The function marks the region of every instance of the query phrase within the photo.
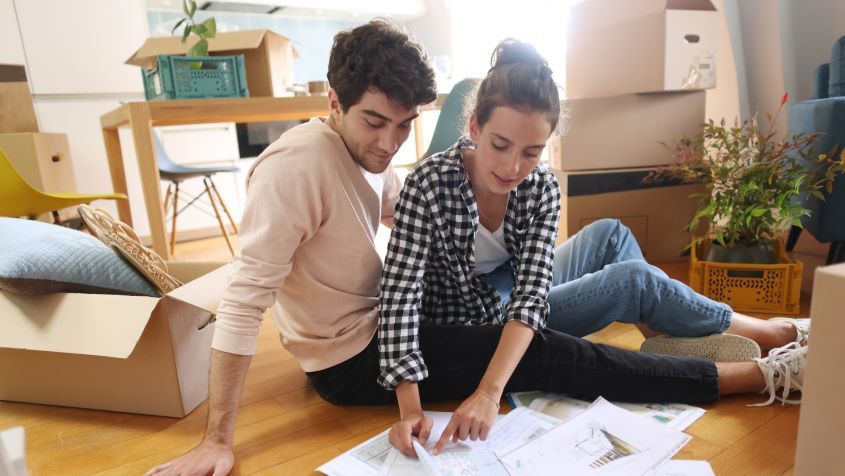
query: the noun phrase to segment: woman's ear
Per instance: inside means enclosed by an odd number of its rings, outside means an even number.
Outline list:
[[[469,121],[470,138],[477,143],[480,135],[480,129],[477,121],[477,117],[475,113],[473,113],[470,118]]]

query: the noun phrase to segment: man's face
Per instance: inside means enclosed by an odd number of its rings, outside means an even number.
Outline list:
[[[389,99],[384,93],[374,89],[366,91],[357,103],[343,113],[334,90],[330,89],[329,98],[331,113],[330,125],[342,138],[353,159],[363,168],[370,173],[381,173],[388,167],[395,154],[408,137],[411,129],[411,123],[419,114],[418,105],[408,109]]]

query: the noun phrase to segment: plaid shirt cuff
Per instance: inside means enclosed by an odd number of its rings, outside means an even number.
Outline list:
[[[378,383],[388,390],[394,390],[401,382],[406,380],[414,382],[418,382],[423,380],[428,377],[428,370],[423,360],[420,352],[412,352],[400,359],[386,366],[382,364],[382,370],[378,378]]]

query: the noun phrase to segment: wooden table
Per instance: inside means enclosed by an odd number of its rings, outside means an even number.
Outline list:
[[[169,252],[166,242],[166,231],[160,184],[160,178],[154,151],[153,130],[155,126],[232,122],[240,123],[291,120],[306,120],[316,116],[326,116],[329,112],[326,96],[305,96],[301,97],[261,97],[129,102],[103,115],[100,119],[111,176],[115,192],[128,194],[124,165],[118,128],[125,125],[131,128],[152,241],[153,250],[165,259],[169,259]],[[128,199],[117,201],[119,219],[132,227],[133,223]],[[418,158],[422,152],[421,128],[415,123]],[[446,95],[442,95],[429,109],[439,107]]]

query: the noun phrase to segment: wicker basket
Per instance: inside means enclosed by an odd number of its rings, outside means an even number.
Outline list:
[[[790,259],[786,254],[782,242],[778,239],[774,244],[778,263],[774,264],[745,264],[714,262],[699,260],[698,256],[703,256],[704,246],[692,246],[690,261],[690,286],[696,291],[714,300],[727,303],[737,312],[788,315],[798,315],[800,310],[800,299],[803,265],[800,261]]]

